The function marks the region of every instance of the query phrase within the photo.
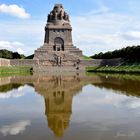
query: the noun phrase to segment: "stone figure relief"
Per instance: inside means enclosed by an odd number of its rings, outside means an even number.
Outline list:
[[[54,54],[54,66],[61,66],[62,64],[62,56],[57,56],[59,55]]]
[[[64,11],[63,7],[58,7],[60,6],[56,7],[58,6],[54,7],[53,12],[52,10],[48,16],[48,21],[55,20],[64,20],[69,22],[70,20],[69,19],[69,15]]]
[[[67,13],[65,11],[64,13],[64,20],[69,21],[69,17]]]
[[[60,55],[54,54],[53,56],[53,60],[50,60],[50,62],[52,65],[53,66],[60,66],[60,67],[65,65],[65,63],[69,64],[68,63],[72,66],[74,66],[73,62],[70,61],[66,59],[66,58],[65,54],[58,54]],[[79,63],[77,62],[76,62],[75,65],[75,67],[78,67],[80,65],[76,63]]]
[[[54,20],[57,20],[58,18],[58,14],[56,10],[54,13]]]
[[[64,11],[62,9],[60,12],[60,20],[62,20],[64,16]]]

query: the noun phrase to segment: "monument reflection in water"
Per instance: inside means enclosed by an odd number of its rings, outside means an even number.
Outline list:
[[[140,95],[140,76],[133,76],[125,75],[127,76],[98,75],[88,76],[75,74],[71,76],[66,76],[59,75],[55,76],[51,75],[47,76],[38,76],[36,75],[32,76],[8,77],[4,77],[0,78],[0,140],[27,139],[25,140],[32,139],[36,140],[39,139],[54,139],[59,138],[65,140],[76,139],[83,140],[87,138],[91,140],[94,138],[103,140],[108,139],[108,140],[117,139],[130,139],[132,140],[140,138],[139,134],[140,128],[139,124],[140,124],[139,118],[140,116],[140,103],[139,99]]]
[[[69,126],[69,123],[72,112],[72,99],[74,95],[80,91],[82,86],[79,78],[75,76],[71,77],[55,76],[51,76],[53,77],[49,77],[38,79],[40,83],[35,84],[35,90],[44,97],[45,103],[45,108],[46,108],[45,112],[48,122],[48,126],[54,133],[56,137],[62,137],[66,128]]]

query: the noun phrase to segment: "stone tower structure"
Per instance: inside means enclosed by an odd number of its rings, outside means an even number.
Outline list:
[[[72,28],[70,22],[69,15],[65,12],[62,4],[55,4],[54,8],[53,9],[48,16],[47,23],[45,27],[45,35],[44,42],[43,46],[42,46],[35,51],[34,58],[36,60],[38,60],[38,64],[41,66],[66,66],[77,67],[76,65],[78,64],[79,66],[80,61],[82,58],[82,51],[77,48],[73,45],[72,36]]]

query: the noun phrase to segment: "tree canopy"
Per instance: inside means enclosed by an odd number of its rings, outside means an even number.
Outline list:
[[[13,52],[5,49],[1,49],[3,50],[0,50],[0,58],[13,59],[23,59],[26,57],[22,54],[17,53],[19,52]]]
[[[105,53],[102,53],[102,52],[98,54],[96,54],[92,56],[91,57],[91,58],[98,59],[110,59],[117,58],[121,58],[131,61],[140,61],[140,45],[136,46],[130,46],[132,47],[128,46],[128,47],[113,51],[109,51]]]

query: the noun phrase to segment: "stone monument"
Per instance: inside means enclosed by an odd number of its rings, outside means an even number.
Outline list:
[[[80,60],[82,60],[83,54],[82,56],[82,51],[77,48],[73,45],[72,36],[72,28],[70,22],[69,16],[65,11],[62,4],[55,4],[54,8],[53,9],[48,16],[47,23],[45,27],[45,35],[44,42],[43,46],[42,46],[35,51],[34,56],[34,60],[37,60],[38,67],[35,68],[35,69],[51,70],[55,69],[56,67],[60,69],[61,67],[61,69],[79,70],[80,68]]]

